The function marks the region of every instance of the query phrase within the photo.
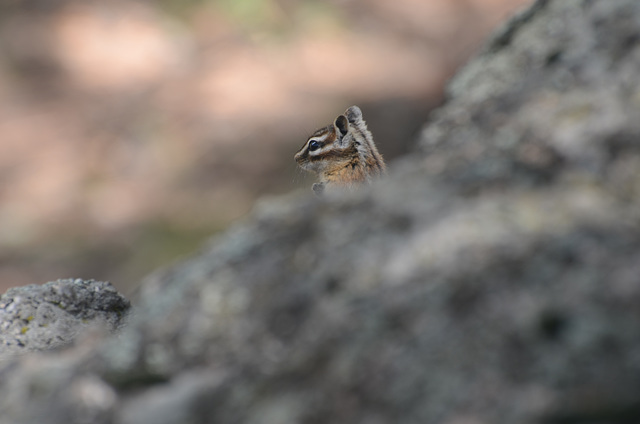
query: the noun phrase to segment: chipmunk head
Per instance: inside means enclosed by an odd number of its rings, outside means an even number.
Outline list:
[[[309,171],[320,173],[331,167],[347,161],[351,160],[353,156],[358,154],[358,147],[361,143],[356,140],[352,131],[352,127],[362,120],[362,111],[356,106],[352,106],[334,120],[333,124],[327,126],[316,131],[310,136],[305,144],[296,154],[294,158],[300,167]]]

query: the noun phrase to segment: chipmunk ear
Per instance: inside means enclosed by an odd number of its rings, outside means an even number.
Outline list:
[[[342,139],[348,132],[348,126],[349,124],[347,119],[344,115],[340,115],[335,119],[334,124],[334,125],[339,132],[340,137],[338,138]]]
[[[345,111],[345,115],[350,123],[355,123],[361,120],[362,120],[362,112],[360,108],[355,105],[350,107]]]

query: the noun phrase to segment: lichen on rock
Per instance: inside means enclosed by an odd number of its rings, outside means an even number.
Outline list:
[[[54,281],[41,285],[34,285],[12,288],[0,297],[0,358],[4,355],[46,350],[63,346],[72,343],[82,329],[90,325],[102,325],[111,330],[118,328],[122,323],[130,307],[129,301],[116,291],[110,283],[90,280],[67,279]]]

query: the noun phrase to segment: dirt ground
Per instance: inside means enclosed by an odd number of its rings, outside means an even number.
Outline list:
[[[407,152],[413,138],[431,110],[442,101],[444,84],[454,71],[481,46],[489,33],[511,14],[531,1],[527,0],[298,0],[249,0],[79,1],[11,0],[0,5],[0,293],[8,287],[68,277],[107,279],[126,292],[151,269],[195,250],[202,241],[248,212],[258,197],[308,189],[312,179],[296,169],[292,157],[313,130],[326,124],[351,104],[359,104],[382,152],[388,160]]]

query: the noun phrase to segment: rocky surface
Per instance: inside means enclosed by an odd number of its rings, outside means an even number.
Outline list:
[[[83,329],[91,325],[102,325],[111,330],[115,330],[122,324],[130,306],[129,301],[117,292],[110,283],[91,280],[87,281],[79,279],[73,280],[68,279],[50,282],[40,286],[35,285],[12,288],[0,297],[0,358],[13,354],[44,350],[60,347],[72,342]]]
[[[261,202],[251,217],[205,247],[199,255],[151,276],[141,287],[135,316],[118,336],[89,339],[58,353],[23,357],[0,367],[0,422],[140,424],[199,423],[475,423],[639,423],[640,419],[640,212],[640,5],[637,1],[542,0],[512,22],[452,82],[449,101],[431,118],[413,155],[395,163],[388,178],[367,190],[317,199],[310,193]]]

